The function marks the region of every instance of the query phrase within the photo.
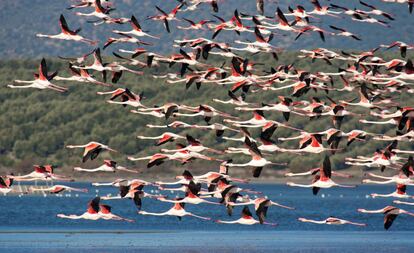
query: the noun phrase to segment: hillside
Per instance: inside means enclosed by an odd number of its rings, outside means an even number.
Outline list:
[[[158,152],[160,148],[152,146],[153,141],[138,140],[135,135],[158,136],[163,130],[145,128],[145,124],[166,124],[176,120],[206,125],[200,118],[180,118],[167,120],[129,113],[132,108],[105,103],[106,97],[97,96],[95,92],[110,89],[87,84],[58,82],[69,88],[69,93],[59,94],[53,91],[23,90],[15,90],[4,87],[17,77],[24,80],[31,78],[31,74],[36,68],[39,61],[31,60],[0,61],[0,125],[0,165],[3,171],[27,172],[31,170],[31,165],[49,163],[58,165],[71,175],[73,166],[85,166],[91,168],[100,164],[104,158],[111,158],[126,166],[145,170],[144,176],[163,177],[172,173],[177,173],[183,169],[177,162],[168,162],[164,165],[146,170],[144,162],[131,162],[126,159],[128,155],[142,156]],[[170,85],[159,79],[151,79],[148,72],[142,77],[128,74],[123,77],[121,85],[129,88],[136,93],[144,92],[146,98],[143,102],[146,106],[160,105],[170,101],[178,101],[182,104],[195,106],[202,103],[207,103],[227,112],[240,116],[237,111],[231,110],[232,106],[225,106],[212,102],[213,98],[226,99],[227,89],[204,84],[198,92],[193,86],[187,91],[183,85]],[[288,163],[287,167],[275,167],[264,170],[267,179],[277,177],[279,173],[271,171],[289,168],[293,171],[301,171],[320,164],[323,155],[306,155],[300,156],[284,153],[276,153],[270,157],[275,161]],[[118,150],[116,154],[105,153],[95,161],[82,164],[80,160],[81,150],[67,150],[64,145],[85,143],[91,140],[101,141]],[[370,141],[368,142],[356,142],[347,148],[344,142],[340,147],[345,149],[332,157],[337,169],[349,168],[343,163],[344,158],[373,153],[376,148],[385,146],[388,142]],[[184,135],[188,133],[201,140],[205,145],[219,149],[241,145],[215,138],[214,132],[205,132],[197,130],[169,129],[167,130]],[[289,122],[292,126],[309,131],[320,131],[333,127],[329,116],[311,121],[305,118],[293,115]],[[394,131],[388,125],[380,126],[360,125],[358,117],[347,117],[341,129],[345,131],[360,129],[375,133],[387,133],[394,136]],[[330,71],[337,67],[328,67],[318,61],[312,64],[309,60],[303,60],[296,66],[308,70]],[[279,93],[267,92],[260,95],[254,94],[248,95],[247,101],[261,101],[265,103],[275,102]],[[197,161],[183,166],[199,172],[217,168],[216,163]],[[279,128],[276,132],[274,138],[297,135],[295,131]],[[296,53],[286,53],[281,55],[280,62],[288,63],[296,61]],[[414,98],[408,94],[404,94],[397,101],[404,105],[414,104]],[[335,100],[342,98],[353,99],[356,95],[331,92],[328,94]],[[310,91],[304,98],[319,97],[326,101],[326,93]],[[283,121],[281,113],[269,112],[264,114],[272,119]],[[54,60],[49,69],[64,69],[65,64]],[[249,169],[234,169],[236,175],[249,175]],[[258,62],[266,63],[270,66],[277,66],[272,60],[256,58]],[[296,142],[278,143],[283,147],[295,148]],[[162,68],[149,71],[155,73],[164,73]],[[247,155],[236,158],[241,161],[247,161]],[[406,144],[401,144],[400,149],[411,148]],[[247,113],[241,114],[246,120],[251,116]],[[355,112],[362,112],[366,114],[367,110],[356,109]],[[227,132],[225,136],[236,136],[232,132]],[[335,87],[341,87],[340,81],[336,81]],[[173,149],[174,143],[165,146]],[[253,131],[254,136],[258,137],[258,131]],[[221,158],[230,158],[233,156],[226,155]],[[385,55],[387,59],[395,55]],[[63,71],[59,75],[66,75]]]

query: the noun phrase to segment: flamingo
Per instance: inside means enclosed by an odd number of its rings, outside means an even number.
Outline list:
[[[143,136],[137,136],[138,139],[142,139],[159,140],[154,144],[157,146],[159,146],[169,142],[172,142],[178,139],[185,139],[186,137],[176,134],[170,132],[166,132],[158,136],[153,137]]]
[[[52,194],[56,194],[60,193],[64,191],[69,191],[84,192],[84,193],[88,192],[88,189],[84,188],[77,188],[71,187],[64,185],[55,185],[53,186],[44,188],[40,188],[32,187],[28,190],[31,192],[34,192],[39,191],[44,192],[48,192]]]
[[[286,165],[284,164],[283,164],[271,162],[265,159],[255,143],[251,142],[249,138],[245,138],[245,144],[248,148],[250,154],[252,158],[251,161],[242,164],[228,163],[227,166],[232,167],[253,167],[253,177],[259,177],[264,166],[267,165]]]
[[[184,18],[182,19],[186,21],[191,25],[187,27],[177,26],[178,29],[185,30],[205,30],[204,25],[210,23],[214,21],[208,20],[200,20],[199,22],[195,23],[194,21]]]
[[[408,195],[406,192],[406,185],[401,184],[397,184],[397,188],[396,191],[393,192],[388,194],[383,194],[373,193],[370,195],[374,198],[378,197],[382,197],[387,198],[385,197],[403,198],[414,198],[414,196]]]
[[[138,172],[134,170],[130,170],[122,166],[119,166],[116,161],[110,160],[104,160],[104,164],[99,167],[91,169],[87,169],[79,167],[75,167],[74,169],[75,171],[86,172],[110,172],[123,171],[135,173],[139,173]]]
[[[128,199],[132,199],[135,205],[138,210],[141,210],[142,206],[142,198],[148,197],[149,198],[158,198],[162,197],[159,195],[155,195],[144,192],[143,189],[145,185],[140,182],[134,182],[129,185],[124,185],[124,182],[121,182],[119,186],[119,195],[117,196],[105,196],[100,198],[103,200],[109,200]]]
[[[255,220],[252,216],[252,215],[248,207],[247,206],[243,208],[242,213],[242,217],[238,219],[233,221],[228,221],[218,220],[214,221],[217,223],[230,224],[252,225],[257,224],[262,224],[267,225],[274,226],[278,225],[275,223],[267,223],[269,222]]]
[[[95,6],[95,0],[78,0],[79,3],[75,5],[73,5],[67,8],[66,9],[70,10],[76,8],[83,8],[93,6]],[[101,3],[105,3],[108,7],[112,6],[112,3],[110,3],[110,0],[101,0]]]
[[[363,157],[359,156],[357,159],[351,158],[346,158],[346,164],[351,165],[361,166],[374,167],[380,167],[382,172],[383,171],[384,171],[386,167],[389,167],[393,165],[398,164],[398,160],[402,158],[397,156],[395,150],[399,142],[394,140],[394,141],[382,150],[377,149],[373,157],[367,158],[369,157]]]
[[[78,64],[82,64],[87,60],[90,55],[94,53],[94,50],[91,51],[91,52],[81,55],[83,56],[73,58],[71,57],[66,57],[58,56],[58,58],[69,61],[72,64],[76,63]]]
[[[101,205],[100,202],[101,198],[99,197],[95,197],[95,198],[88,202],[88,208],[86,212],[80,215],[73,215],[57,214],[57,217],[61,218],[70,219],[77,219],[96,220],[100,219],[109,220],[117,220],[122,221],[133,222],[133,220],[127,219],[111,213],[111,207],[107,205]]]
[[[105,83],[97,80],[91,75],[90,75],[88,71],[84,69],[80,69],[74,68],[72,64],[70,62],[69,67],[70,71],[72,72],[72,76],[70,77],[66,77],[56,76],[54,79],[58,81],[71,81],[82,82],[91,83],[103,86],[113,86],[110,84]]]
[[[166,125],[159,125],[147,124],[146,126],[150,128],[190,128],[194,125],[191,125],[187,123],[180,121],[175,121]],[[141,110],[140,112],[142,112]]]
[[[5,177],[0,177],[0,193],[6,194],[14,190],[11,187],[13,183],[13,178],[7,176]]]
[[[142,91],[140,94],[136,94],[128,89],[129,88],[119,88],[117,89],[112,91],[106,92],[97,92],[98,95],[104,95],[111,94],[111,98],[106,102],[113,104],[120,104],[124,106],[131,105],[129,106],[136,107],[144,107],[146,106],[142,105],[141,101],[144,97],[144,95]],[[115,101],[114,100],[118,98],[121,98],[121,102]]]
[[[400,51],[401,57],[405,58],[406,56],[407,50],[409,50],[414,49],[414,47],[413,45],[409,45],[404,42],[399,41],[395,41],[389,45],[381,45],[381,47],[385,47],[387,50],[396,47],[398,47]]]
[[[123,37],[112,37],[108,38],[106,42],[103,47],[103,51],[104,50],[112,44],[117,43],[131,43],[141,45],[152,45],[152,44],[141,40],[128,34],[120,32],[116,33],[121,36]],[[137,73],[139,73],[138,71]]]
[[[358,209],[357,211],[363,213],[373,214],[380,213],[384,214],[384,227],[387,231],[389,229],[399,214],[406,214],[412,216],[414,216],[414,213],[409,212],[399,208],[392,206],[387,206],[381,209],[375,210]]]
[[[297,32],[299,31],[290,24],[289,23],[284,14],[280,9],[278,6],[276,13],[279,21],[276,25],[274,24],[269,24],[271,23],[263,22],[262,28],[263,27],[270,29],[276,29],[284,31],[293,32]]]
[[[359,2],[363,5],[371,9],[372,10],[365,13],[370,14],[371,14],[379,16],[379,15],[383,16],[388,19],[390,20],[394,20],[394,18],[388,13],[378,9],[378,8],[374,6],[360,0]]]
[[[94,4],[93,4],[95,8],[93,12],[89,13],[75,12],[75,15],[82,16],[92,17],[96,17],[103,20],[110,20],[112,19],[109,15],[110,12],[114,10],[114,9],[108,7],[108,8],[103,7],[101,3],[101,0],[94,0]]]
[[[36,34],[37,37],[42,37],[54,39],[64,40],[68,40],[79,41],[90,44],[91,45],[96,45],[98,41],[92,41],[94,40],[87,39],[78,34],[79,33],[81,29],[80,28],[74,31],[69,28],[67,23],[63,15],[61,13],[60,17],[59,22],[61,29],[61,33],[54,35]]]
[[[338,184],[331,179],[331,177],[332,173],[330,160],[328,156],[325,156],[322,166],[319,170],[319,175],[315,175],[313,179],[311,184],[308,185],[298,184],[291,182],[287,182],[287,186],[292,186],[308,188],[312,188],[312,191],[314,195],[318,195],[317,194],[321,188],[341,187],[346,188],[354,188],[357,186],[351,186]]]
[[[206,151],[218,154],[223,154],[223,151],[218,150],[211,148],[210,148],[203,146],[201,142],[190,135],[187,134],[185,138],[189,144],[189,145],[183,148],[171,150],[165,149],[160,150],[163,152],[179,152],[184,151],[195,152],[199,153],[200,152]]]
[[[100,197],[95,197],[95,198],[88,202],[87,209],[87,211],[80,215],[73,215],[57,214],[57,217],[61,218],[70,219],[80,219],[93,220],[97,220],[101,218],[101,216],[99,213],[99,209]]]
[[[107,71],[110,71],[114,73],[112,81],[115,83],[118,81],[122,74],[122,71],[127,71],[141,76],[142,72],[129,69],[115,62],[111,63],[103,63],[101,55],[100,50],[99,48],[95,48],[93,56],[94,56],[94,63],[90,65],[86,66],[72,66],[77,69],[94,70],[102,73],[102,76],[105,83],[106,81],[106,77]]]
[[[325,148],[322,144],[322,138],[320,134],[306,134],[306,133],[301,135],[302,139],[300,141],[300,145],[299,149],[281,149],[286,152],[305,153],[314,153],[316,154],[321,153],[325,151],[331,151],[335,152],[341,149],[339,149]],[[289,140],[289,138],[282,138],[278,140]],[[299,138],[297,137],[290,137],[293,138]]]
[[[27,181],[46,180],[50,180],[69,181],[73,181],[73,180],[65,176],[55,174],[54,171],[55,166],[51,165],[34,165],[34,171],[28,174],[20,176],[10,175],[8,177],[13,179],[16,181]]]
[[[369,176],[382,179],[385,179],[385,181],[377,181],[369,179],[365,179],[362,181],[363,183],[382,184],[392,184],[394,183],[404,185],[414,185],[414,180],[401,173],[397,175],[390,177],[383,176],[374,174],[375,173],[368,173]]]
[[[293,102],[290,98],[282,96],[278,96],[280,102],[272,104],[262,104],[262,107],[258,108],[241,107],[237,107],[234,109],[241,111],[278,111],[282,112],[284,117],[286,121],[288,121],[290,117],[290,113],[298,114],[299,115],[304,115],[293,110],[294,106],[302,104],[301,102]]]
[[[70,149],[79,148],[84,148],[84,154],[83,152],[82,162],[86,162],[89,159],[93,160],[99,155],[101,151],[106,150],[113,152],[118,152],[106,145],[102,144],[98,142],[93,141],[83,145],[68,145],[65,147]]]
[[[321,6],[318,0],[311,0],[311,2],[314,6],[314,10],[310,12],[307,13],[310,15],[319,15],[324,16],[339,17],[338,14],[341,14],[341,12],[337,12],[329,10],[332,8],[329,6]]]
[[[319,172],[321,168],[319,166],[318,168],[314,168],[309,170],[305,172],[297,173],[292,173],[290,172],[285,174],[284,176],[289,177],[306,176],[310,175],[314,175],[318,173],[320,173]],[[331,171],[331,173],[332,175],[346,178],[350,178],[353,176],[345,173],[342,173],[335,171]]]
[[[129,180],[120,178],[108,183],[92,183],[93,186],[111,186],[118,187],[121,185],[126,185],[128,186],[133,184],[136,185],[140,184],[145,185],[153,185],[153,183],[148,182],[144,180],[139,179],[135,179]]]
[[[220,203],[219,203],[208,201],[198,196],[201,188],[201,184],[196,184],[192,181],[190,181],[189,184],[185,185],[187,188],[186,195],[185,197],[178,200],[171,200],[167,199],[164,197],[159,197],[158,200],[163,202],[176,203],[180,203],[197,204],[204,203],[209,204],[220,205]]]
[[[260,222],[263,223],[266,217],[268,208],[271,206],[277,206],[281,208],[289,209],[290,210],[294,210],[295,208],[283,205],[280,204],[268,199],[264,197],[262,197],[254,199],[249,199],[251,198],[247,196],[243,198],[244,202],[238,203],[228,202],[229,205],[236,206],[250,205],[254,205],[256,213],[258,217]]]
[[[113,30],[114,33],[123,34],[129,34],[140,37],[144,37],[144,36],[156,39],[159,39],[159,37],[153,36],[143,31],[138,21],[134,15],[132,15],[130,21],[131,27],[132,25],[133,30],[129,31],[125,31]]]
[[[222,117],[228,119],[236,119],[238,118],[228,114],[220,111],[210,106],[206,105],[201,105],[197,107],[192,107],[182,106],[183,109],[195,112],[196,113],[190,114],[179,113],[177,112],[173,113],[174,116],[194,117],[198,116],[202,116],[207,123],[210,122],[211,118],[217,116]]]
[[[213,99],[214,102],[225,104],[230,104],[240,106],[246,106],[250,104],[244,101],[246,97],[244,92],[243,94],[242,92],[241,96],[237,97],[233,92],[229,91],[228,92],[228,96],[231,98],[228,100]]]
[[[330,25],[330,29],[331,28],[334,30],[340,31],[334,35],[339,36],[350,37],[356,40],[360,41],[361,39],[356,35],[350,32],[349,32],[346,30],[345,29]]]
[[[181,9],[184,4],[185,3],[182,3],[177,6],[169,13],[168,14],[159,7],[157,5],[156,8],[161,14],[161,15],[150,16],[146,18],[149,19],[151,19],[157,21],[161,21],[164,23],[164,27],[165,27],[168,33],[170,33],[170,29],[169,22],[173,20],[177,20],[176,16],[177,12]]]
[[[68,89],[54,84],[50,82],[57,74],[57,72],[55,72],[50,75],[48,75],[48,71],[46,61],[43,57],[39,66],[38,74],[34,74],[35,79],[31,81],[17,80],[13,81],[16,83],[27,83],[27,85],[18,85],[20,86],[12,85],[7,85],[7,87],[16,89],[27,88],[47,89],[51,89],[55,91],[62,92],[66,92],[67,90]]]
[[[159,188],[161,190],[183,191],[186,192],[189,188],[188,186],[192,181],[198,183],[198,180],[194,181],[194,178],[190,171],[186,170],[185,169],[181,176],[176,176],[176,179],[180,179],[178,181],[172,182],[168,182],[156,181],[155,183]],[[181,188],[177,188],[169,189],[164,188],[163,186],[168,185],[178,185],[176,184],[181,184],[182,186]],[[200,191],[197,189],[196,189],[196,190]]]
[[[367,224],[363,223],[359,223],[353,222],[346,220],[334,217],[331,216],[324,220],[318,221],[319,220],[314,220],[303,218],[298,218],[299,221],[317,224],[338,225],[344,225],[346,224],[358,226],[367,226]]]
[[[204,220],[211,220],[211,218],[207,217],[200,216],[187,211],[184,209],[185,203],[175,203],[173,207],[167,211],[166,212],[158,213],[154,213],[143,211],[138,211],[138,214],[144,215],[161,216],[175,216],[180,220],[185,216],[189,216],[197,218]],[[178,201],[182,200],[179,198],[174,199],[177,201]]]
[[[111,212],[112,209],[111,208],[109,205],[102,205],[103,204],[99,205],[99,209],[100,208],[98,213],[101,217],[102,219],[107,220],[116,220],[121,221],[134,222],[134,220],[121,217],[121,216],[116,215]]]
[[[161,164],[166,160],[175,160],[184,163],[188,162],[191,159],[200,158],[198,159],[211,160],[218,160],[214,158],[213,158],[200,154],[199,153],[186,150],[184,150],[185,146],[181,144],[178,144],[177,147],[179,151],[178,151],[173,154],[168,154],[158,153],[148,156],[135,158],[133,157],[128,157],[129,160],[134,161],[149,160],[147,164],[147,168],[151,168],[151,167],[160,165]]]

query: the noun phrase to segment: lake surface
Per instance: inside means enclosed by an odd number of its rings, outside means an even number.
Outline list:
[[[276,227],[258,225],[248,226],[228,224],[216,224],[211,221],[205,221],[190,217],[186,217],[181,221],[174,217],[141,216],[136,213],[136,209],[131,200],[113,200],[105,202],[112,206],[112,212],[121,216],[134,219],[134,223],[100,220],[96,221],[82,220],[69,220],[56,218],[56,214],[82,214],[86,209],[87,202],[96,195],[117,194],[117,189],[112,187],[92,187],[85,183],[70,183],[76,187],[89,187],[89,193],[65,193],[61,195],[46,195],[0,196],[0,248],[9,252],[148,252],[296,252],[414,252],[414,217],[400,215],[388,232],[383,229],[383,214],[372,215],[357,213],[356,208],[377,209],[392,204],[392,198],[369,198],[370,193],[389,193],[394,191],[394,186],[360,186],[355,189],[338,188],[322,190],[318,196],[313,196],[310,189],[289,187],[282,185],[253,185],[243,186],[262,192],[269,198],[282,204],[295,207],[293,211],[272,206],[269,210],[267,221],[279,223]],[[238,218],[242,207],[235,207],[233,217],[228,217],[224,206],[201,204],[199,205],[187,205],[185,209],[198,215],[210,217],[214,219],[233,220]],[[337,217],[368,224],[368,227],[318,225],[298,222],[296,218],[301,217],[320,220],[331,215]],[[169,209],[171,204],[149,199],[143,199],[143,210],[150,212],[162,212]],[[414,211],[412,206],[399,206],[405,210]],[[176,193],[166,192],[170,199],[175,197]],[[147,193],[153,189],[148,186]]]

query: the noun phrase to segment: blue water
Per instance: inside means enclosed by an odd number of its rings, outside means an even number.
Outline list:
[[[318,196],[313,196],[309,189],[288,187],[283,185],[248,185],[248,187],[264,193],[268,198],[285,205],[297,207],[292,211],[272,206],[268,212],[268,221],[278,223],[277,227],[257,225],[253,226],[216,224],[210,221],[205,221],[190,217],[185,217],[180,221],[174,217],[139,216],[131,200],[118,200],[106,201],[113,209],[113,213],[135,220],[134,223],[111,221],[68,220],[56,218],[57,213],[80,214],[85,211],[87,202],[96,195],[117,194],[117,189],[112,187],[93,188],[84,183],[71,183],[77,187],[89,187],[90,193],[79,193],[77,198],[73,192],[68,196],[40,195],[8,196],[0,197],[0,248],[13,252],[74,252],[80,249],[84,252],[100,249],[104,252],[164,252],[213,252],[217,251],[232,252],[260,252],[264,251],[285,252],[330,252],[334,250],[341,252],[384,252],[389,251],[414,252],[414,217],[400,215],[388,232],[383,230],[383,215],[370,215],[358,213],[356,208],[378,209],[393,203],[391,198],[366,198],[371,193],[388,193],[394,191],[394,186],[360,186],[355,189],[338,188],[322,190]],[[237,219],[242,208],[236,206],[233,217],[228,217],[224,206],[202,204],[185,206],[187,210],[199,215],[226,220]],[[316,225],[298,222],[296,218],[324,219],[330,215],[362,223],[368,223],[368,227]],[[163,212],[170,208],[171,204],[149,199],[143,199],[143,210],[150,212]],[[410,206],[400,206],[404,209],[414,211]],[[176,193],[167,192],[170,198],[175,197]],[[150,186],[145,191],[151,191]]]

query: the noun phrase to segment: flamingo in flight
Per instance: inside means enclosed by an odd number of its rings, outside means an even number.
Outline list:
[[[91,45],[96,45],[98,41],[92,41],[94,40],[87,39],[78,34],[79,33],[81,29],[80,28],[76,30],[71,30],[68,26],[66,20],[63,15],[60,15],[60,17],[59,21],[61,29],[61,33],[54,35],[36,34],[37,37],[43,37],[52,39],[67,40],[78,41],[90,44]]]
[[[249,162],[241,164],[232,163],[228,163],[227,166],[232,167],[253,167],[253,177],[259,177],[264,166],[267,165],[285,165],[287,164],[283,164],[271,162],[265,159],[255,143],[250,140],[250,139],[246,137],[245,140],[245,144],[247,147],[252,158]]]
[[[326,151],[336,152],[337,151],[341,149],[339,149],[325,148],[322,143],[322,136],[319,134],[306,134],[306,133],[299,136],[303,138],[301,139],[299,145],[300,143],[299,149],[284,149],[282,150],[286,152],[305,153],[313,153],[317,154]],[[279,138],[279,140],[288,140],[291,138]],[[293,138],[299,138],[297,137],[290,137]]]
[[[92,183],[93,186],[111,186],[118,187],[121,185],[126,185],[128,186],[132,184],[152,185],[154,184],[144,180],[138,179],[132,179],[130,180],[120,178],[108,183]]]
[[[88,202],[87,209],[87,211],[80,215],[74,215],[57,214],[57,217],[61,218],[70,219],[80,219],[93,220],[97,220],[101,218],[101,217],[99,214],[99,209],[100,197],[95,197],[95,198]]]
[[[237,107],[234,109],[241,111],[278,111],[282,112],[284,117],[286,121],[288,121],[290,117],[290,113],[301,115],[303,115],[302,114],[295,111],[293,109],[294,106],[303,104],[300,102],[293,102],[290,98],[282,96],[278,96],[280,102],[272,104],[262,104],[262,107],[258,108],[258,107],[254,108],[248,107]]]
[[[156,39],[159,39],[159,37],[153,36],[142,30],[142,29],[138,21],[134,15],[132,15],[130,21],[131,27],[132,25],[133,30],[127,31],[125,31],[113,30],[114,33],[123,34],[129,34],[140,37],[148,37]]]
[[[46,62],[47,61],[43,58],[41,61],[40,66],[39,64],[38,74],[34,74],[35,80],[30,81],[18,80],[14,80],[15,83],[25,83],[28,85],[18,85],[20,86],[12,85],[7,85],[7,87],[16,89],[27,88],[47,89],[51,89],[55,91],[62,92],[66,92],[67,88],[55,85],[56,84],[51,83],[52,79],[57,75],[57,72],[55,72],[50,75],[48,74],[48,70]]]
[[[388,50],[392,48],[398,47],[400,51],[401,57],[405,58],[407,53],[407,50],[411,50],[414,49],[414,46],[401,41],[396,41],[388,45],[381,45],[381,47],[385,47],[387,51]]]
[[[374,6],[360,0],[359,3],[367,7],[372,10],[366,12],[364,13],[380,16],[382,16],[390,20],[394,20],[394,17],[390,14],[381,10]]]
[[[43,188],[39,188],[33,187],[29,188],[29,191],[32,192],[40,191],[43,192],[48,192],[52,194],[56,194],[60,193],[64,191],[68,191],[83,192],[85,193],[88,192],[88,189],[84,188],[77,188],[64,185],[54,185],[54,186]]]
[[[106,145],[102,144],[98,142],[93,141],[83,145],[68,145],[65,147],[70,149],[79,148],[83,148],[84,150],[83,156],[82,158],[82,162],[86,162],[89,159],[93,160],[102,152],[100,151],[107,150],[113,152],[118,152]]]
[[[332,173],[330,160],[328,156],[325,156],[322,166],[319,170],[319,174],[316,174],[313,179],[311,184],[308,185],[298,184],[291,182],[287,182],[287,186],[292,186],[308,188],[312,188],[312,191],[314,195],[318,195],[317,194],[321,188],[341,187],[346,188],[354,188],[357,186],[351,186],[338,184],[331,179],[331,177]]]
[[[345,29],[330,25],[330,29],[331,27],[332,29],[340,32],[334,34],[337,36],[339,36],[350,37],[354,39],[359,41],[360,40],[361,40],[358,36],[350,32],[349,32],[346,30]]]
[[[170,132],[166,132],[158,136],[153,137],[143,136],[137,136],[138,139],[142,139],[157,140],[155,143],[155,146],[159,146],[169,142],[172,142],[178,139],[185,139],[186,137],[176,134]]]
[[[75,15],[81,16],[92,17],[96,17],[105,21],[106,20],[111,20],[113,19],[109,16],[110,12],[115,10],[109,7],[105,7],[101,4],[101,0],[94,0],[93,7],[94,5],[94,11],[89,13],[75,12]]]
[[[246,96],[245,93],[243,93],[239,97],[234,94],[233,92],[229,91],[228,90],[228,95],[230,98],[229,100],[213,99],[214,102],[225,104],[230,104],[240,106],[247,106],[250,104],[246,102],[245,101]]]
[[[223,151],[218,150],[211,148],[210,148],[203,146],[201,142],[190,135],[187,134],[185,138],[189,144],[189,145],[183,148],[171,150],[165,149],[160,150],[163,152],[179,152],[184,151],[195,152],[199,153],[200,152],[206,151],[218,154],[223,154]]]
[[[263,223],[266,217],[268,209],[271,206],[277,206],[281,208],[289,209],[290,210],[294,210],[295,208],[283,205],[282,205],[264,197],[262,197],[254,199],[249,199],[251,198],[247,196],[242,198],[244,202],[238,203],[228,202],[229,205],[236,206],[250,205],[254,205],[255,210],[260,222]]]
[[[204,203],[209,204],[220,205],[220,203],[219,203],[208,201],[198,196],[201,188],[201,184],[196,184],[192,181],[190,181],[189,184],[185,185],[187,188],[186,195],[185,197],[180,199],[181,200],[171,200],[167,199],[164,197],[159,197],[158,200],[163,202],[176,203],[180,203],[197,204]]]
[[[397,190],[391,193],[387,194],[372,193],[371,196],[374,198],[380,197],[385,198],[389,197],[398,198],[414,198],[414,196],[410,195],[407,194],[406,191],[407,186],[402,184],[397,184],[396,186]]]
[[[132,106],[133,107],[144,107],[146,106],[142,105],[141,101],[144,97],[144,95],[142,91],[140,94],[136,94],[128,89],[129,88],[116,88],[118,89],[112,91],[106,92],[97,92],[98,95],[111,95],[110,99],[106,102],[113,104],[120,104],[124,106],[124,107],[128,105]],[[122,98],[120,102],[114,100],[118,98]]]
[[[375,167],[380,167],[383,172],[387,166],[388,167],[393,168],[394,165],[399,165],[398,161],[402,159],[401,157],[397,156],[395,150],[398,144],[398,141],[394,140],[394,141],[383,149],[384,150],[377,149],[373,156],[371,157],[358,156],[357,158],[344,158],[347,162],[344,164],[360,166]]]
[[[101,205],[100,202],[101,198],[99,197],[95,197],[95,198],[88,202],[88,206],[86,212],[80,215],[73,215],[57,214],[57,217],[67,219],[73,219],[78,220],[76,219],[97,220],[102,219],[107,220],[111,220],[109,219],[124,221],[132,222],[134,221],[129,219],[123,218],[121,217],[111,213],[111,207],[107,205]]]
[[[51,165],[34,165],[34,170],[30,173],[25,175],[19,176],[9,175],[8,177],[13,179],[16,181],[29,181],[46,180],[50,180],[69,181],[73,181],[73,180],[65,176],[55,174],[54,171],[55,166]]]
[[[164,26],[168,33],[170,33],[170,29],[169,22],[173,20],[177,20],[176,16],[177,12],[181,9],[184,4],[185,3],[182,3],[177,6],[169,13],[168,14],[159,7],[157,5],[156,8],[161,14],[161,15],[150,16],[146,18],[149,19],[151,19],[157,21],[162,21],[164,24]]]
[[[387,206],[381,209],[375,210],[358,209],[357,211],[362,213],[375,214],[380,213],[384,214],[384,228],[387,230],[391,227],[394,221],[398,216],[400,214],[406,214],[414,217],[414,213],[409,212],[399,208],[392,206]]]
[[[252,214],[247,206],[243,208],[242,213],[242,217],[236,220],[232,221],[216,220],[215,222],[217,223],[228,224],[232,224],[251,225],[260,224],[274,226],[278,225],[275,223],[269,223],[264,221],[260,221],[253,218]]]
[[[99,209],[100,208],[98,213],[101,217],[102,219],[107,220],[114,220],[130,222],[134,222],[134,220],[125,218],[122,217],[112,213],[111,210],[112,210],[111,206],[107,205],[102,205],[103,204],[99,205]]]
[[[334,217],[331,216],[324,220],[318,221],[319,220],[314,220],[303,218],[298,218],[299,221],[304,222],[316,224],[320,224],[335,225],[345,225],[347,224],[357,226],[367,226],[367,224],[363,223],[359,223],[353,222],[346,220]]]
[[[311,175],[315,175],[319,172],[321,168],[319,166],[318,168],[314,168],[309,170],[305,172],[297,173],[292,173],[290,172],[285,174],[284,176],[289,177],[306,176]],[[351,178],[352,176],[352,175],[335,171],[332,170],[331,173],[332,175],[341,177],[346,178]]]
[[[120,32],[116,33],[121,36],[123,37],[109,37],[104,45],[102,49],[104,50],[112,44],[117,43],[131,43],[141,45],[152,45],[152,44],[141,40],[128,34]]]
[[[145,184],[142,183],[138,181],[133,182],[126,186],[124,181],[119,183],[119,195],[115,196],[105,196],[100,198],[103,200],[111,200],[128,199],[132,199],[135,205],[138,210],[141,210],[142,206],[142,198],[147,198],[145,197],[157,199],[163,196],[150,194],[143,191]]]
[[[321,6],[318,0],[311,0],[311,2],[314,6],[314,10],[310,12],[307,13],[310,15],[318,15],[323,16],[340,17],[337,15],[342,13],[340,12],[338,12],[332,11],[330,6]]]
[[[87,169],[79,167],[75,167],[74,169],[75,171],[86,172],[110,172],[123,171],[135,173],[139,173],[138,172],[134,170],[130,170],[122,166],[119,166],[116,161],[110,160],[104,160],[104,164],[96,168],[91,169]]]
[[[201,190],[201,185],[198,184],[198,180],[195,180],[193,176],[190,171],[186,170],[185,169],[181,176],[175,176],[177,177],[175,178],[180,180],[174,182],[170,182],[156,181],[155,183],[158,187],[160,190],[169,191],[180,191],[187,192],[192,188],[194,192],[198,192],[197,193],[192,195],[197,195]],[[181,187],[177,188],[166,188],[163,186],[170,185],[176,185],[181,183]],[[189,186],[190,184],[191,182],[191,187]],[[194,187],[194,183],[196,183],[195,185]]]
[[[113,85],[105,83],[97,80],[85,69],[80,69],[74,68],[72,64],[70,62],[69,67],[70,72],[71,70],[72,76],[68,77],[55,76],[57,77],[53,78],[58,81],[72,81],[90,83],[108,87]]]
[[[11,187],[13,183],[13,180],[14,179],[7,176],[5,177],[0,177],[0,193],[6,194],[14,190]]]
[[[197,23],[189,19],[185,18],[182,19],[186,21],[191,25],[187,27],[177,26],[178,29],[185,30],[205,30],[204,25],[205,25],[214,21],[209,20],[201,20],[198,22]]]
[[[180,220],[185,216],[189,216],[197,218],[204,220],[211,220],[211,218],[207,217],[200,216],[192,213],[191,212],[187,212],[184,208],[185,207],[185,203],[183,203],[177,202],[179,203],[175,203],[173,207],[167,211],[165,212],[160,213],[156,213],[144,211],[138,211],[138,214],[144,215],[159,216],[175,216]],[[180,198],[176,198],[175,201],[179,201],[182,199]]]
[[[401,167],[399,173],[396,175],[389,177],[379,175],[372,173],[368,173],[367,175],[372,177],[381,179],[385,179],[385,181],[377,181],[369,179],[365,179],[361,182],[365,183],[382,184],[386,184],[395,183],[399,185],[413,185],[414,181],[411,177],[413,176],[414,172],[414,163],[413,158],[414,157],[410,156],[406,163]]]

